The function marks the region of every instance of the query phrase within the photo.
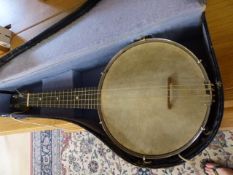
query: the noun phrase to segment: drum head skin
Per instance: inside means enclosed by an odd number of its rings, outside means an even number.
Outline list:
[[[99,99],[101,105],[98,110],[103,127],[110,139],[125,151],[135,156],[150,158],[160,158],[167,157],[178,154],[189,146],[200,134],[206,122],[209,112],[210,104],[212,100],[211,86],[206,73],[203,67],[197,58],[188,50],[182,46],[172,41],[161,39],[151,39],[140,41],[129,46],[117,54],[108,65],[103,75],[99,85],[100,94]]]

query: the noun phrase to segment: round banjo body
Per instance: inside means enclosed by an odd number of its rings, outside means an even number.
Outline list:
[[[145,159],[159,159],[168,157],[179,154],[190,146],[199,136],[204,129],[209,115],[210,107],[212,100],[212,88],[207,75],[200,61],[187,49],[181,45],[169,40],[159,39],[149,39],[137,42],[125,48],[116,55],[108,65],[103,73],[99,86],[100,94],[98,98],[100,105],[98,109],[99,116],[105,131],[113,143],[131,155]]]

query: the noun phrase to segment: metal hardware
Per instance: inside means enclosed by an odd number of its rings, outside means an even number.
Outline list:
[[[201,127],[201,131],[205,131],[206,129],[203,127]]]
[[[11,48],[11,44],[12,32],[8,29],[10,27],[7,26],[8,28],[6,28],[0,26],[0,47],[2,47],[4,49],[9,49]]]
[[[206,129],[203,131],[204,134],[208,136],[208,135],[212,134],[212,130]]]
[[[23,98],[24,97],[22,93],[18,90],[16,89],[15,91],[18,93],[20,98]]]
[[[143,158],[143,163],[146,164],[151,164],[153,162],[151,161],[146,161],[146,159],[144,155]]]
[[[216,84],[218,88],[221,88],[222,87],[222,83],[219,81],[217,81]]]
[[[178,157],[182,160],[186,162],[189,162],[190,160],[185,158],[182,156],[180,155],[182,154],[178,154]]]
[[[202,63],[202,60],[201,59],[197,61],[198,64]]]
[[[133,40],[133,42],[144,41],[147,39],[153,38],[153,35],[147,35],[145,36],[140,36],[137,38]]]

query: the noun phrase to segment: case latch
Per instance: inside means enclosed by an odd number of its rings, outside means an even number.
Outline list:
[[[12,31],[9,30],[7,26],[7,28],[3,27],[0,26],[0,49],[5,50],[9,50],[11,47],[11,41],[12,35]]]

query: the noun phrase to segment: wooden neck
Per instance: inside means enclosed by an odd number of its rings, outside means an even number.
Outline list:
[[[97,99],[98,93],[98,89],[96,88],[78,88],[80,89],[76,89],[61,91],[46,92],[40,93],[29,93],[25,94],[26,98],[26,106],[29,107],[33,107],[54,108],[69,108],[90,109],[97,109],[98,102]]]

